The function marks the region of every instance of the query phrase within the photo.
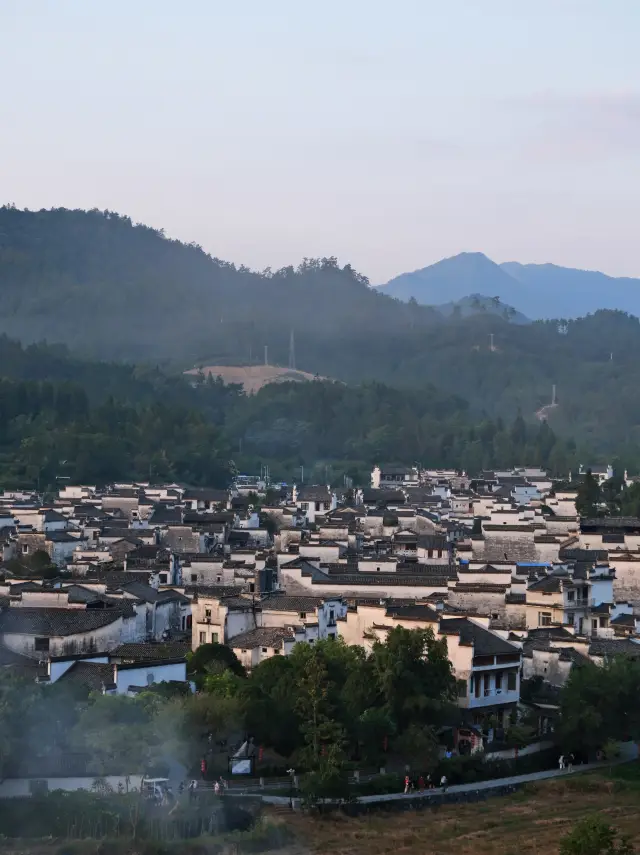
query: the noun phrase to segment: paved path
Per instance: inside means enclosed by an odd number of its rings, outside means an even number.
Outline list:
[[[555,769],[551,769],[534,773],[453,786],[447,788],[447,794],[452,794],[505,788],[511,786],[515,787],[524,784],[541,780],[563,777],[623,763],[638,759],[638,746],[634,743],[625,743],[620,746],[620,757],[612,762],[601,762],[574,766],[572,771]],[[431,798],[442,794],[442,789],[438,788],[423,793],[415,792],[407,794],[401,793],[358,797],[358,801],[362,803],[372,803],[402,799]]]
[[[572,771],[553,769],[533,773],[452,786],[448,787],[445,795],[440,787],[422,792],[416,791],[407,794],[401,793],[395,793],[379,795],[361,796],[357,798],[357,802],[363,804],[371,804],[406,800],[445,801],[447,796],[493,790],[500,791],[510,787],[516,788],[524,784],[542,780],[565,777],[632,761],[638,759],[638,745],[634,743],[623,743],[620,747],[620,756],[616,760],[574,766]],[[289,798],[272,796],[263,796],[263,802],[278,805],[289,805]],[[300,800],[294,798],[294,807],[298,809]]]

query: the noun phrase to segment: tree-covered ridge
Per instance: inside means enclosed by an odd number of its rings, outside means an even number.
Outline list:
[[[512,421],[476,419],[463,399],[430,386],[402,391],[376,382],[352,386],[328,380],[267,386],[255,395],[247,396],[240,389],[200,375],[191,385],[181,377],[169,377],[158,369],[142,369],[120,364],[80,361],[60,348],[43,345],[24,347],[0,336],[0,485],[51,488],[61,475],[75,481],[104,483],[126,479],[176,480],[226,487],[235,471],[259,471],[261,464],[269,464],[273,477],[295,480],[304,466],[307,480],[340,482],[345,474],[358,483],[367,483],[372,465],[383,462],[456,467],[475,473],[487,468],[511,466],[527,461],[546,465],[561,476],[577,462],[575,444],[558,439],[546,423],[530,425],[519,415]]]
[[[429,384],[467,400],[476,420],[501,418],[510,422],[519,408],[528,423],[550,400],[555,384],[558,406],[546,412],[554,431],[604,454],[634,457],[640,433],[640,323],[622,312],[602,311],[578,320],[514,324],[500,314],[481,313],[467,318],[454,311],[448,319],[429,308],[395,300],[375,289],[349,265],[340,266],[335,258],[307,259],[297,267],[259,273],[210,257],[199,247],[168,239],[160,232],[110,212],[57,210],[32,212],[0,207],[0,286],[3,295],[0,330],[27,343],[44,340],[65,342],[72,351],[87,357],[165,365],[178,370],[201,364],[240,364],[263,359],[266,344],[270,363],[288,364],[290,335],[295,334],[297,368],[352,384],[375,381],[402,389],[425,389]],[[155,369],[129,369],[129,396],[151,400],[159,388],[174,383]],[[77,363],[75,376],[58,376],[54,379],[81,380],[82,367]],[[101,391],[112,380],[103,377]]]

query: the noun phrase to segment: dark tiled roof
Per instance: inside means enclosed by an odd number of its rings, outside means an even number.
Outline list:
[[[632,614],[622,614],[611,620],[611,626],[627,626],[633,628],[635,625],[635,616]]]
[[[293,638],[294,636],[289,630],[279,627],[275,628],[261,627],[235,636],[229,640],[228,646],[234,649],[254,649],[258,647],[264,647],[279,648],[283,639],[288,638]]]
[[[191,644],[187,642],[165,642],[161,643],[126,643],[121,645],[110,653],[111,658],[120,658],[126,661],[157,661],[165,659],[175,659],[184,658],[191,650]]]
[[[428,621],[436,623],[440,620],[441,614],[429,605],[412,605],[400,606],[389,604],[385,612],[386,616],[395,618],[399,620],[405,620]]]
[[[261,601],[262,611],[269,611],[296,612],[315,612],[318,606],[322,604],[325,598],[314,596],[291,596],[276,594],[266,598]]]
[[[595,656],[612,657],[618,655],[622,655],[636,657],[640,657],[640,644],[634,642],[630,640],[624,639],[611,640],[607,639],[593,639],[589,647],[589,656]]]
[[[562,591],[561,581],[572,583],[569,577],[563,577],[556,575],[550,575],[528,585],[528,591],[548,593],[558,593]]]
[[[449,635],[459,635],[462,643],[473,644],[475,656],[490,655],[504,655],[520,653],[520,648],[481,626],[465,618],[445,618],[440,621],[440,632]]]
[[[119,619],[123,614],[123,609],[102,609],[98,610],[50,608],[12,607],[0,614],[0,633],[14,633],[47,637],[56,637],[65,636],[92,631],[108,625]]]
[[[72,683],[79,685],[85,686],[91,691],[101,691],[103,687],[109,688],[114,686],[114,669],[113,665],[106,663],[96,663],[84,661],[78,661],[71,666],[56,682]]]

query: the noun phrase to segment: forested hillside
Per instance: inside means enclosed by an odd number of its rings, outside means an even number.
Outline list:
[[[547,424],[527,425],[521,415],[510,421],[477,418],[463,399],[426,384],[419,389],[399,390],[375,382],[351,387],[339,382],[317,381],[267,386],[255,395],[245,395],[239,386],[225,386],[212,378],[196,377],[193,386],[180,377],[166,377],[160,370],[146,371],[124,365],[82,362],[58,347],[32,346],[25,349],[5,338],[0,338],[0,362],[4,377],[0,381],[0,487],[53,488],[62,476],[73,481],[105,483],[115,480],[144,479],[225,486],[236,471],[258,471],[261,464],[269,464],[273,477],[289,480],[298,479],[303,466],[308,480],[340,483],[344,474],[358,483],[367,483],[372,465],[381,461],[465,468],[473,472],[493,466],[506,467],[528,460],[544,463],[561,475],[579,459],[573,442],[556,437]]]
[[[297,368],[351,384],[378,383],[404,390],[433,388],[468,401],[470,423],[501,419],[510,425],[519,410],[533,431],[538,427],[536,412],[551,402],[552,386],[556,384],[558,406],[546,412],[553,431],[603,455],[633,456],[640,439],[640,323],[622,312],[606,311],[568,322],[511,323],[505,315],[480,312],[468,318],[455,311],[446,319],[435,310],[395,300],[368,286],[366,278],[332,258],[304,261],[299,267],[255,273],[208,256],[201,248],[166,239],[161,233],[113,213],[60,210],[32,212],[0,208],[0,330],[24,341],[65,342],[75,356],[48,350],[53,380],[71,380],[82,384],[91,403],[117,387],[117,397],[137,405],[170,399],[191,408],[193,394],[174,376],[193,365],[262,362],[267,344],[270,363],[287,365],[291,330],[295,333]],[[86,357],[135,362],[150,368],[85,366]],[[29,351],[14,360],[15,379],[32,379]],[[469,293],[477,292],[470,271]],[[209,406],[206,418],[220,419]],[[86,370],[93,378],[91,385],[84,380]],[[13,357],[6,355],[2,374]]]

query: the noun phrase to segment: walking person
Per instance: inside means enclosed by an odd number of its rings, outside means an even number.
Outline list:
[[[424,792],[425,788],[425,782],[424,777],[420,774],[418,781],[418,786],[420,793]]]
[[[568,754],[568,771],[571,772],[573,771],[573,766],[575,758],[573,753]]]
[[[563,771],[565,767],[565,764],[564,755],[560,755],[558,762],[559,770]]]
[[[404,794],[408,794],[410,786],[410,779],[409,775],[406,775],[404,781]]]
[[[442,788],[442,792],[445,793],[447,789],[448,783],[446,775],[442,775],[440,782],[440,787]]]

